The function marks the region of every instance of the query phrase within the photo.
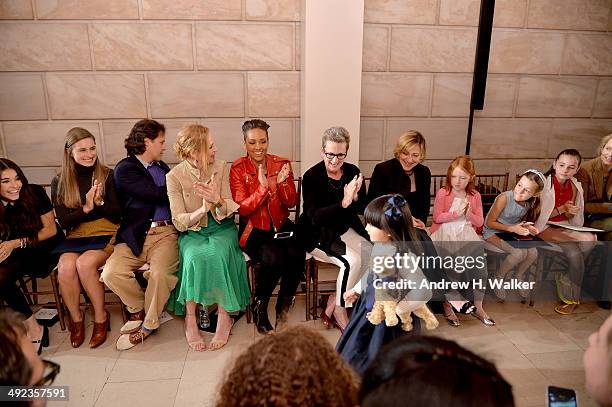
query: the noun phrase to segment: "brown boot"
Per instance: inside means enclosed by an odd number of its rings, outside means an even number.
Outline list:
[[[84,341],[85,337],[84,314],[81,310],[81,321],[75,322],[70,319],[70,338],[71,344],[73,348],[77,348],[81,346]]]
[[[94,321],[93,331],[91,339],[89,343],[90,348],[95,348],[99,346],[104,343],[107,337],[107,332],[110,331],[110,316],[107,310],[105,310],[106,318],[105,322],[98,323]]]

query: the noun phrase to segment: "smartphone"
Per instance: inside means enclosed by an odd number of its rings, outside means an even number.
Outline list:
[[[548,400],[548,407],[577,407],[577,399],[575,391],[571,389],[564,388],[552,386],[548,386],[547,396]]]
[[[288,231],[290,232],[279,232],[274,234],[274,239],[285,239],[289,238],[293,236],[293,231]]]

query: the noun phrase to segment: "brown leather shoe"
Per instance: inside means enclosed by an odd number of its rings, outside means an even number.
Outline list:
[[[94,321],[93,331],[91,339],[89,343],[89,348],[95,348],[104,343],[107,338],[107,332],[110,331],[110,316],[107,310],[105,310],[106,318],[105,322],[98,323]]]
[[[81,310],[81,321],[75,322],[70,319],[70,338],[71,344],[73,348],[78,348],[84,343],[85,336],[84,314]]]

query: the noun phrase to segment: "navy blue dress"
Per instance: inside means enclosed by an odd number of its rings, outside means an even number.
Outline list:
[[[413,316],[413,329],[409,332],[403,331],[400,323],[393,327],[387,327],[383,321],[378,325],[374,325],[367,320],[366,316],[371,310],[375,301],[375,290],[373,286],[373,273],[368,269],[367,286],[363,295],[359,298],[354,307],[353,313],[345,330],[336,345],[336,349],[347,363],[361,375],[382,347],[400,336],[409,335],[420,335],[421,326],[419,317]],[[424,253],[429,256],[437,256],[438,254],[430,238],[425,230],[417,229],[418,238],[423,246]],[[422,268],[423,272],[429,281],[440,281],[445,272],[435,266],[430,268]],[[443,298],[443,292],[433,293],[435,299]]]
[[[353,313],[347,326],[336,345],[336,349],[347,363],[361,376],[369,364],[375,357],[378,352],[383,346],[397,338],[406,335],[420,335],[420,321],[418,317],[413,317],[413,330],[409,332],[403,331],[401,327],[401,322],[392,327],[387,327],[384,321],[377,325],[374,325],[368,321],[366,317],[367,313],[371,311],[375,300],[375,290],[373,286],[373,274],[371,271],[368,276],[367,285],[365,292],[357,301],[354,307]]]

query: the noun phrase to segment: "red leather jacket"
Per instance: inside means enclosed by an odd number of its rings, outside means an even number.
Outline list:
[[[277,175],[285,163],[291,163],[288,159],[267,153],[266,158],[268,187],[261,186],[258,180],[257,168],[247,155],[233,162],[230,171],[230,186],[233,200],[240,205],[239,215],[248,222],[246,227],[240,239],[240,246],[244,246],[253,227],[268,231],[271,217],[275,230],[279,230],[288,217],[290,208],[296,205],[297,197],[292,170],[286,180],[280,184],[277,184]]]

